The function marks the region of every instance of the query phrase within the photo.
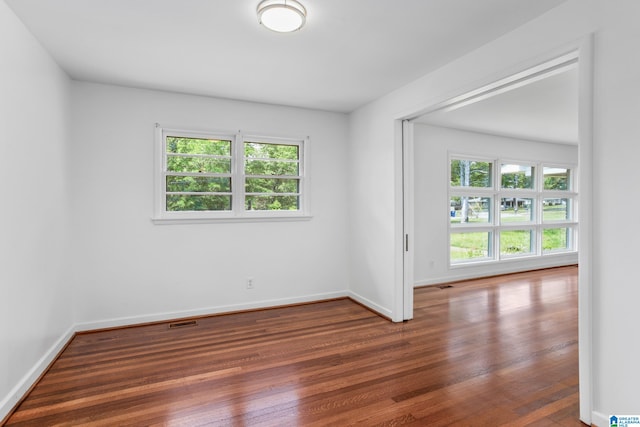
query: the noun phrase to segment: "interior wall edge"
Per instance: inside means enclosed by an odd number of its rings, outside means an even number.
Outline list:
[[[592,411],[592,424],[590,425],[597,427],[601,427],[608,426],[609,424],[609,417],[606,415],[596,411]]]
[[[347,296],[360,304],[386,318],[391,319],[393,318],[393,313],[391,309],[384,307],[361,295],[353,291],[349,291]]]
[[[0,425],[3,425],[7,418],[24,398],[25,398],[32,388],[46,372],[62,351],[63,351],[74,336],[77,330],[75,323],[67,329],[55,342],[40,358],[34,365],[20,380],[13,388],[0,402]]]

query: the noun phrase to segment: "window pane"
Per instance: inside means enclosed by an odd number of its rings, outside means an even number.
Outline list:
[[[500,232],[500,252],[501,256],[509,256],[530,254],[533,252],[532,243],[532,230],[509,230]]]
[[[450,258],[451,262],[461,262],[488,258],[491,254],[490,249],[490,232],[472,232],[468,233],[451,233],[450,238]]]
[[[227,211],[231,210],[231,196],[223,195],[166,195],[166,211]]]
[[[218,155],[227,156],[231,156],[231,141],[227,140],[222,140],[198,138],[192,138],[168,136],[166,138],[166,149],[167,153],[198,154]]]
[[[491,221],[491,198],[485,197],[455,196],[450,198],[450,220],[451,224],[470,223],[487,223]]]
[[[450,182],[451,186],[464,187],[475,187],[488,188],[492,186],[491,178],[492,174],[492,162],[485,162],[469,160],[451,159],[451,173]]]
[[[252,211],[272,211],[276,210],[287,211],[300,209],[300,177],[299,146],[267,143],[247,142],[245,146],[245,185],[245,209]],[[255,178],[250,175],[289,176],[293,178]],[[277,193],[293,193],[296,195],[281,195]]]
[[[501,184],[502,188],[525,189],[530,189],[534,188],[534,167],[530,166],[514,164],[501,164]]]
[[[287,176],[285,175],[295,176],[299,175],[299,162],[289,162],[273,160],[257,160],[247,159],[245,162],[245,173],[248,175],[272,175]]]
[[[533,221],[533,209],[534,203],[532,198],[501,198],[501,206],[500,219],[501,223],[522,222],[528,222]]]
[[[167,158],[167,171],[172,172],[205,173],[231,173],[231,159],[219,159],[203,157],[181,156],[173,156],[169,155]]]
[[[568,190],[570,187],[570,169],[563,168],[543,167],[544,181],[544,190]]]
[[[274,159],[278,159],[299,160],[299,146],[295,145],[290,145],[253,142],[245,142],[245,158]]]
[[[245,199],[245,210],[259,210],[263,211],[268,210],[300,210],[299,201],[299,196],[260,195],[258,196],[254,195],[248,195]]]
[[[231,178],[226,177],[174,176],[166,176],[166,192],[231,192]]]
[[[569,228],[550,228],[548,229],[544,229],[542,235],[542,246],[543,252],[549,252],[569,249]]]
[[[543,199],[543,221],[565,221],[570,219],[570,210],[569,208],[570,200],[566,198],[552,198],[548,199]]]
[[[247,178],[245,181],[245,189],[247,193],[299,193],[299,179],[263,178]]]

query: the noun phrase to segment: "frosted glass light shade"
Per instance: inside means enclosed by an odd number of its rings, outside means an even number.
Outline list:
[[[278,32],[291,32],[299,30],[305,24],[307,12],[302,4],[295,0],[264,0],[258,4],[257,12],[259,23],[272,30]]]

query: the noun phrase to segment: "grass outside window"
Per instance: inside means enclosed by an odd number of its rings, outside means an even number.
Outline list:
[[[462,233],[451,233],[450,254],[451,262],[487,259],[491,255],[490,250],[490,232],[466,232]]]

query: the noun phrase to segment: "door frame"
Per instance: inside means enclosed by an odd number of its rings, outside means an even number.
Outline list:
[[[397,182],[402,183],[402,216],[398,218],[396,224],[397,242],[401,242],[401,250],[402,280],[396,288],[396,313],[394,317],[409,320],[413,318],[414,266],[414,168],[412,160],[414,145],[412,120],[424,114],[476,99],[503,89],[538,73],[543,73],[554,66],[575,58],[579,64],[578,132],[579,136],[578,184],[579,218],[578,224],[579,278],[578,288],[579,382],[580,420],[591,425],[593,396],[592,371],[592,326],[591,313],[592,309],[593,211],[593,52],[594,44],[592,34],[574,42],[560,47],[542,57],[533,58],[515,69],[504,70],[484,79],[484,83],[463,91],[458,95],[436,102],[428,103],[396,117],[396,145],[401,151],[401,163],[396,171]]]
[[[414,221],[414,198],[414,144],[413,123],[409,120],[405,119],[401,121],[402,137],[402,143],[403,201],[403,291],[402,295],[403,303],[403,320],[410,320],[413,318],[414,288]]]

